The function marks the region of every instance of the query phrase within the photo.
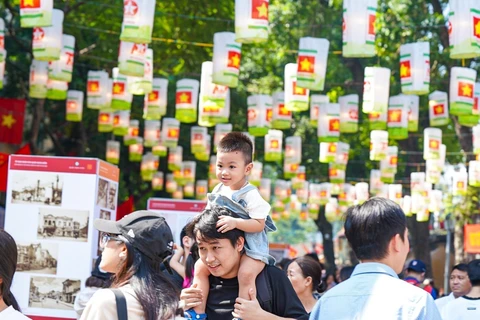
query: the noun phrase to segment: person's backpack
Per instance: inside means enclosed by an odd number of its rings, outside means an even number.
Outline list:
[[[111,289],[115,296],[117,311],[118,320],[128,320],[128,315],[126,299],[123,293],[120,289]]]
[[[273,313],[273,307],[272,290],[270,282],[268,280],[266,275],[268,268],[266,268],[258,275],[256,280],[257,294],[259,298],[259,302],[262,309],[270,313]]]

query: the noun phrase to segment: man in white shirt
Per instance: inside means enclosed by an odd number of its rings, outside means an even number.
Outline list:
[[[401,273],[409,250],[408,232],[405,214],[396,203],[388,199],[375,197],[370,199],[363,204],[349,208],[346,214],[344,226],[345,234],[352,249],[361,263],[357,266],[349,279],[337,285],[324,294],[311,312],[310,319],[361,320],[380,320],[391,319],[414,320],[440,320],[441,318],[433,299],[429,293],[398,278],[397,274]]]
[[[442,318],[445,320],[476,320],[480,319],[480,259],[472,260],[468,265],[468,276],[472,285],[472,287],[469,293],[450,302],[442,309]]]
[[[435,300],[436,305],[442,315],[442,310],[445,305],[450,302],[460,297],[465,295],[470,292],[472,286],[468,277],[468,273],[467,272],[468,268],[467,264],[461,263],[454,266],[451,273],[449,283],[450,288],[452,292],[447,296]]]

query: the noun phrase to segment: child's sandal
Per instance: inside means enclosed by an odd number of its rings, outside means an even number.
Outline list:
[[[203,320],[207,319],[207,314],[205,313],[201,314],[197,314],[194,309],[189,309],[184,312],[184,317],[188,319],[194,319]]]

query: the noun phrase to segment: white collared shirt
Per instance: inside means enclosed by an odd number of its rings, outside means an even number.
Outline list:
[[[444,307],[451,301],[455,300],[455,297],[452,291],[449,295],[435,300],[435,303],[441,315]]]

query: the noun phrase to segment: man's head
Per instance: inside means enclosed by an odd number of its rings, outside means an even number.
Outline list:
[[[191,235],[196,241],[198,246],[200,258],[207,267],[213,276],[225,278],[232,278],[237,276],[241,257],[244,250],[244,232],[240,230],[236,229],[223,233],[217,231],[217,223],[220,216],[234,216],[233,212],[225,208],[218,206],[214,206],[210,209],[206,209],[200,214],[195,217],[187,226],[187,233]]]
[[[468,268],[467,264],[461,263],[454,266],[451,273],[449,283],[452,292],[456,298],[466,295],[470,291],[472,286],[469,279],[468,274]]]
[[[426,267],[425,263],[418,259],[411,260],[407,267],[407,276],[416,278],[418,281],[422,282],[425,278]]]
[[[361,205],[354,206],[348,209],[345,218],[344,229],[345,227],[345,234],[350,244],[358,259],[363,262],[368,261],[382,261],[394,269],[396,273],[401,273],[409,248],[406,219],[405,215],[400,207],[394,202],[387,199],[374,197],[368,200]]]
[[[247,175],[249,175],[253,166],[252,162],[253,146],[252,142],[249,137],[242,133],[238,132],[231,132],[224,136],[217,147],[217,166],[216,173],[217,177],[224,185],[229,187],[233,190],[238,190],[245,184]]]
[[[472,287],[480,287],[480,259],[478,259],[471,261],[468,265],[468,271],[467,271]]]

